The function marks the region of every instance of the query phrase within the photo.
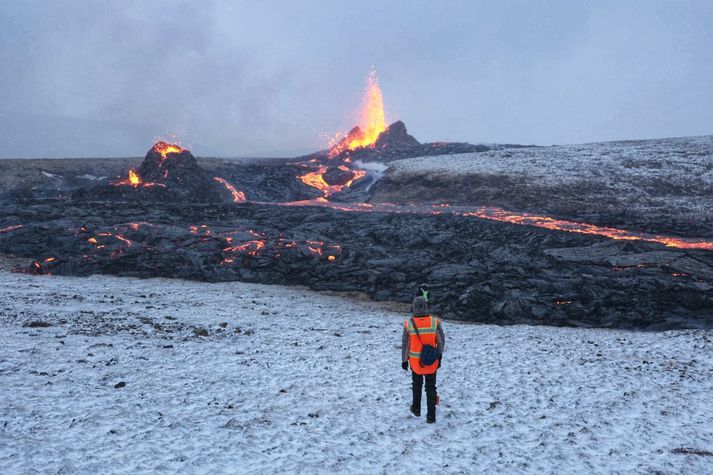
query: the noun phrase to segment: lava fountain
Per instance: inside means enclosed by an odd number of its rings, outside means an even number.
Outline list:
[[[368,75],[365,93],[359,117],[360,122],[359,127],[361,132],[360,136],[350,138],[348,149],[352,150],[361,147],[373,146],[379,135],[387,128],[385,117],[382,93],[377,78],[376,72],[373,68]]]
[[[361,147],[372,147],[381,133],[386,130],[387,126],[385,116],[382,93],[378,81],[377,73],[373,68],[367,76],[366,87],[361,108],[358,116],[359,122],[358,126],[352,129],[347,135],[337,142],[330,144],[329,157],[332,158],[347,150],[354,150]]]
[[[316,168],[298,177],[305,184],[321,191],[325,197],[342,191],[366,175],[365,170],[352,169],[350,157],[342,157],[338,160],[334,160],[345,152],[367,147],[373,147],[382,132],[387,131],[382,94],[377,78],[376,71],[372,69],[367,77],[366,86],[361,108],[358,114],[359,124],[338,141],[334,140],[330,141],[328,153],[328,159]],[[337,167],[335,161],[340,163]]]

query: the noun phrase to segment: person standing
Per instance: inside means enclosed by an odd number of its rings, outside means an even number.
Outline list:
[[[440,319],[429,314],[427,301],[423,296],[419,296],[414,299],[412,307],[412,317],[404,322],[404,328],[402,336],[402,369],[406,371],[410,367],[412,371],[412,403],[409,411],[415,416],[420,418],[421,410],[421,401],[424,379],[427,402],[427,423],[434,423],[436,419],[436,401],[437,403],[436,373],[441,364],[445,343],[445,336]]]

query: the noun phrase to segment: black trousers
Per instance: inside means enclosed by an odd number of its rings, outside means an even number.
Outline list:
[[[420,413],[422,390],[423,392],[423,382],[425,377],[425,387],[427,402],[427,411],[428,417],[435,417],[436,411],[436,372],[425,375],[419,375],[412,371],[412,377],[413,405]]]

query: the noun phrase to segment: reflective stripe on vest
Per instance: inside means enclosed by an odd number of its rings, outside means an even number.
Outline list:
[[[430,324],[427,326],[418,326],[418,330],[421,335],[428,334],[435,334],[437,330],[437,318],[430,316]],[[411,319],[410,318],[407,322],[408,327],[407,330],[409,334],[416,333],[413,327]],[[423,318],[421,317],[414,317],[417,318]]]

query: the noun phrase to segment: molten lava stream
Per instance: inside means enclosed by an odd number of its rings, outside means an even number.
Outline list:
[[[327,170],[327,166],[321,166],[318,170],[307,173],[298,177],[302,182],[309,186],[322,191],[324,197],[330,196],[352,186],[352,184],[365,176],[367,172],[359,169],[351,170],[353,174],[353,177],[345,183],[341,185],[329,185],[324,179],[324,175]],[[344,166],[340,166],[341,169]]]
[[[246,196],[244,192],[238,190],[226,180],[220,177],[213,177],[214,181],[220,183],[230,192],[233,199],[233,202],[237,203],[241,203],[246,201]]]
[[[563,231],[580,234],[597,235],[616,240],[636,240],[659,243],[669,247],[696,249],[713,250],[713,241],[689,238],[680,238],[642,233],[602,226],[557,219],[545,216],[539,216],[526,213],[516,213],[493,207],[481,207],[474,211],[463,212],[462,216],[472,216],[480,218],[523,225],[528,225],[553,230]]]
[[[0,229],[0,234],[12,232],[12,231],[23,228],[25,226],[23,225],[12,225],[14,226],[10,226]]]
[[[327,166],[321,166],[318,170],[307,173],[297,177],[306,185],[317,189],[321,191],[325,197],[335,193],[341,190],[340,186],[329,185],[324,179],[324,174],[327,170]]]
[[[335,203],[322,198],[281,204],[285,206],[309,206],[324,207],[347,212],[368,212],[401,213],[428,215],[450,214],[522,225],[526,225],[553,230],[580,234],[595,235],[617,240],[631,240],[653,242],[676,248],[691,249],[713,250],[713,240],[689,238],[681,238],[643,233],[608,227],[557,219],[545,216],[539,216],[526,213],[517,213],[494,207],[482,207],[472,208],[460,206],[424,205],[401,205],[385,203]]]

